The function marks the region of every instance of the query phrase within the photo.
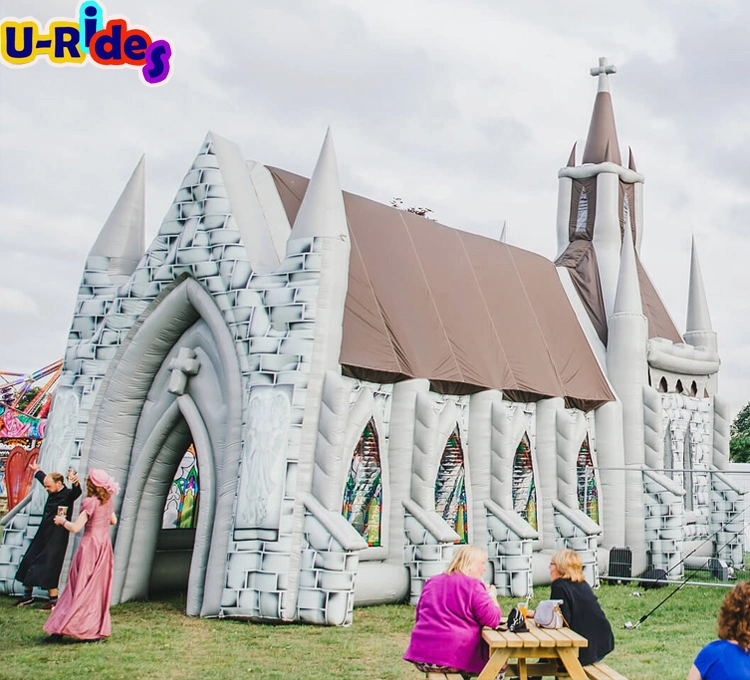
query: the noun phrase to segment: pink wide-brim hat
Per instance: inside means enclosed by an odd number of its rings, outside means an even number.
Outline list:
[[[112,496],[118,494],[120,490],[120,485],[107,473],[103,470],[95,468],[91,468],[88,473],[88,478],[94,486],[102,488]]]

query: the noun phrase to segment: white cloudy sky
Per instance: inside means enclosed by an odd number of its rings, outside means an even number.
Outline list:
[[[596,0],[501,2],[493,0],[137,0],[103,2],[109,14],[122,14],[173,45],[172,79],[162,87],[148,88],[131,69],[55,68],[43,61],[23,70],[0,67],[0,229],[2,248],[0,370],[31,371],[62,356],[84,258],[142,152],[147,156],[147,242],[152,238],[208,129],[239,143],[247,157],[309,175],[328,124],[333,127],[343,187],[383,202],[400,195],[408,205],[429,206],[441,222],[495,237],[506,219],[512,244],[554,257],[557,170],[566,163],[573,142],[585,139],[596,86],[588,71],[603,54],[619,68],[611,83],[621,146],[633,148],[638,168],[646,177],[646,228],[641,255],[679,328],[684,328],[691,233],[696,235],[709,302],[723,360],[720,382],[735,411],[750,399],[750,256],[748,172],[750,165],[750,88],[746,71],[750,58],[750,5],[739,0],[640,0],[604,4]],[[31,16],[44,22],[55,16],[75,16],[76,0],[1,0],[0,16]]]

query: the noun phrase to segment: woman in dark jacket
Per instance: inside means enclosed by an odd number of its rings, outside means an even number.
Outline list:
[[[614,649],[614,636],[610,625],[592,589],[584,578],[580,556],[573,550],[566,549],[556,552],[552,557],[549,568],[552,581],[550,599],[562,600],[561,611],[569,627],[588,640],[588,647],[579,649],[579,658],[582,665],[591,664],[601,660]]]

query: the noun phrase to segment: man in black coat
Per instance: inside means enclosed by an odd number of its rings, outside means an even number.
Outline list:
[[[72,468],[68,474],[68,480],[71,484],[70,488],[65,485],[63,475],[57,472],[45,475],[35,462],[31,467],[35,472],[34,476],[46,489],[48,496],[41,522],[31,543],[18,568],[15,579],[23,583],[25,592],[23,597],[16,606],[25,606],[34,603],[33,588],[37,586],[49,592],[50,599],[43,609],[52,609],[57,601],[59,579],[65,556],[70,533],[61,526],[55,525],[54,520],[60,506],[66,507],[66,519],[71,520],[74,502],[82,493],[77,474]]]

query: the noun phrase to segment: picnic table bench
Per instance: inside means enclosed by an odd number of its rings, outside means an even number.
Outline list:
[[[482,632],[482,636],[489,647],[490,659],[476,680],[494,680],[497,674],[508,661],[507,677],[517,676],[521,680],[528,680],[529,676],[553,677],[563,680],[628,680],[624,676],[602,662],[582,666],[578,658],[580,647],[588,647],[588,640],[582,636],[568,628],[552,629],[541,628],[535,625],[532,618],[525,620],[529,631],[517,633],[486,628]],[[427,680],[462,680],[462,674],[456,673],[428,672],[426,676]]]
[[[478,680],[493,680],[505,663],[509,662],[507,677],[515,675],[522,680],[528,680],[529,676],[551,676],[573,680],[628,680],[606,664],[600,663],[582,666],[578,658],[580,647],[588,647],[588,641],[582,636],[568,628],[552,629],[540,628],[535,625],[532,618],[526,620],[528,632],[515,633],[487,628],[483,629],[483,638],[489,646],[490,658],[482,673],[478,676]]]

